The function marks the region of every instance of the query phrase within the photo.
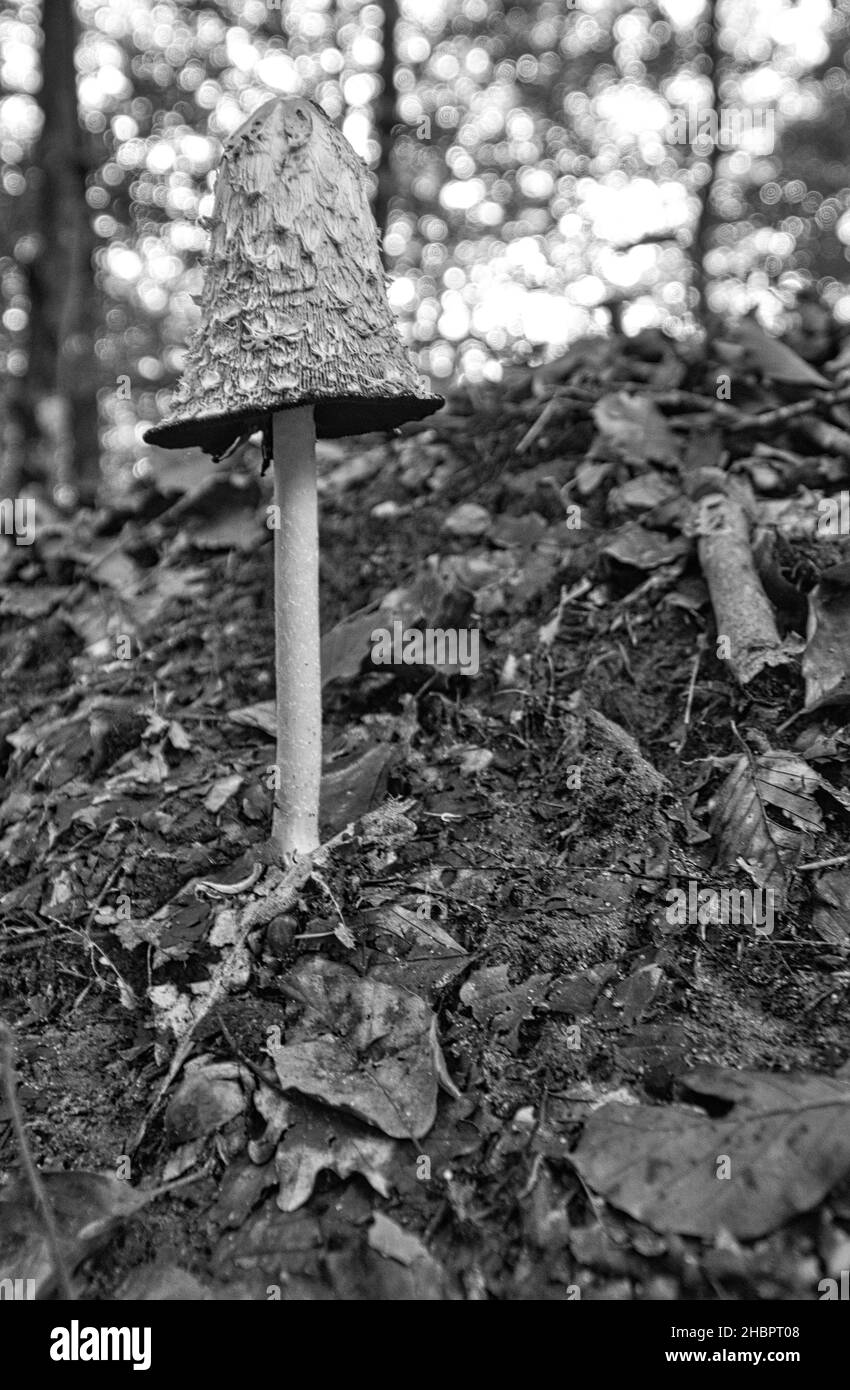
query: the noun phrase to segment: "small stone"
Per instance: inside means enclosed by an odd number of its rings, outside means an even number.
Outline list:
[[[295,936],[298,930],[298,923],[295,917],[290,914],[281,914],[271,920],[267,926],[265,940],[265,948],[268,953],[277,957],[283,956],[291,947]]]
[[[477,537],[482,535],[489,527],[491,523],[490,515],[486,508],[478,504],[472,503],[463,503],[450,512],[443,522],[443,529],[458,537]]]

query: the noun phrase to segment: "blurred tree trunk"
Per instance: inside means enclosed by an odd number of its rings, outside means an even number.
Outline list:
[[[95,348],[96,292],[92,258],[95,240],[86,194],[86,180],[89,169],[89,143],[79,121],[74,57],[79,35],[73,0],[42,0],[42,84],[37,97],[44,124],[33,157],[32,187],[36,249],[27,267],[30,301],[28,395],[45,472],[66,503],[74,500],[73,493],[89,501],[99,480]]]
[[[721,153],[718,133],[714,138],[708,158],[708,177],[699,191],[700,207],[692,244],[693,283],[697,293],[695,315],[704,326],[708,326],[707,274],[705,265],[716,221],[713,201],[718,165]],[[716,127],[720,119],[720,84],[722,53],[720,42],[719,0],[709,0],[706,22],[708,26],[708,38],[704,51],[707,75],[710,85],[708,105],[701,109],[713,114]]]
[[[380,74],[382,89],[376,105],[375,121],[380,150],[377,172],[377,188],[374,205],[374,214],[379,233],[382,238],[387,228],[389,204],[395,192],[393,166],[394,126],[396,122],[396,100],[395,77],[396,55],[396,30],[399,18],[398,0],[383,0],[383,12],[384,16],[382,46],[383,52]]]

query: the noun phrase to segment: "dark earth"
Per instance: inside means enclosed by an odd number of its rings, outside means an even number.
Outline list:
[[[831,1179],[754,1234],[724,1220],[639,1219],[596,1188],[575,1154],[585,1128],[607,1099],[654,1110],[677,1124],[690,1114],[722,1123],[731,1101],[699,1098],[689,1080],[702,1067],[798,1075],[804,1084],[850,1075],[849,926],[818,927],[816,872],[796,869],[772,935],[742,923],[671,924],[665,911],[671,886],[747,887],[742,867],[716,861],[712,803],[741,750],[810,749],[815,735],[834,741],[817,768],[841,796],[848,785],[841,702],[806,713],[799,663],[766,669],[744,688],[716,654],[712,613],[694,545],[675,510],[694,454],[732,469],[766,439],[813,475],[824,456],[790,421],[726,438],[706,368],[643,343],[610,346],[604,369],[539,398],[519,368],[506,389],[454,391],[443,413],[397,437],[373,436],[321,445],[322,632],[337,631],[330,680],[325,662],[326,835],[394,798],[412,825],[398,843],[376,850],[354,835],[280,916],[250,940],[251,976],[199,1025],[194,1052],[274,1088],[267,1033],[294,1024],[305,1007],[292,973],[314,956],[341,963],[365,981],[393,958],[382,922],[388,904],[447,932],[464,954],[409,985],[430,1004],[455,1096],[444,1089],[429,1133],[396,1143],[384,1196],[360,1173],[320,1172],[310,1198],[290,1212],[276,1206],[274,1169],[256,1159],[265,1124],[252,1105],[208,1128],[160,1107],[132,1149],[176,1045],[146,991],[169,984],[183,995],[214,969],[211,901],[191,891],[197,879],[237,882],[260,855],[271,812],[269,731],[230,716],[273,698],[272,536],[263,525],[270,494],[253,447],[218,467],[191,453],[162,459],[129,500],[69,518],[45,511],[35,545],[3,550],[0,842],[0,1013],[14,1034],[18,1096],[35,1165],[61,1173],[114,1174],[137,1192],[185,1179],[128,1215],[91,1180],[51,1190],[79,1298],[815,1300],[820,1281],[850,1262],[850,1152],[830,1169]],[[380,623],[369,606],[403,588],[395,609],[411,623],[480,629],[481,669],[474,678],[435,668],[372,666],[362,634]],[[681,450],[679,466],[636,460],[598,430],[591,409],[603,391],[653,392]],[[847,557],[846,541],[776,534],[772,571],[804,604],[823,570]],[[844,855],[847,810],[822,799],[823,827],[797,863]],[[636,522],[670,550],[663,563],[626,563],[606,548]],[[5,1079],[0,1115],[0,1172],[13,1184],[22,1170]],[[754,378],[735,409],[776,410],[802,394]],[[669,483],[653,504],[616,499],[626,482]],[[164,959],[138,927],[165,906]],[[299,1124],[326,1124],[334,1106],[303,1100]],[[23,1235],[0,1216],[0,1256],[9,1261]],[[94,1210],[104,1217],[94,1237],[79,1233]],[[767,1163],[751,1183],[782,1185]],[[795,624],[792,604],[778,610],[785,631]],[[848,462],[833,458],[833,490]]]

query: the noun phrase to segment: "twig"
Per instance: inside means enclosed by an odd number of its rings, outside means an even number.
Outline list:
[[[60,1247],[59,1236],[52,1210],[41,1175],[33,1159],[26,1132],[17,1094],[13,1050],[13,1035],[7,1024],[0,1019],[0,1076],[13,1130],[16,1138],[23,1168],[37,1207],[41,1215],[58,1285],[65,1301],[76,1301],[68,1268]]]
[[[137,1006],[135,991],[104,949],[93,940],[88,927],[77,928],[46,912],[42,912],[44,916],[59,927],[62,931],[80,939],[88,952],[90,966],[99,984],[105,989],[106,981],[98,969],[99,964],[106,966],[116,978],[119,999],[123,1006],[132,1010]],[[81,995],[72,1007],[72,1012],[83,999]]]
[[[114,882],[122,871],[124,867],[120,857],[114,865],[101,887],[91,906],[88,916],[87,926],[89,929],[93,925],[96,913]]]
[[[683,732],[676,751],[681,754],[684,748],[690,729],[692,709],[695,692],[695,688],[700,662],[706,646],[705,633],[700,633],[697,642],[697,648],[693,662],[683,722]]]
[[[531,445],[542,432],[552,415],[558,403],[558,396],[553,396],[547,403],[537,418],[516,447],[516,453],[521,456]]]
[[[814,414],[824,408],[829,407],[850,399],[850,385],[831,392],[824,391],[817,396],[746,416],[740,414],[737,422],[729,425],[730,432],[767,426],[772,426],[803,415]]]
[[[796,866],[797,872],[813,871],[838,866],[850,861],[850,852],[843,855],[809,862],[802,864]]]

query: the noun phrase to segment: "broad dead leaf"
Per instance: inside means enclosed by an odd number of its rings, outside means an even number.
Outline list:
[[[572,1160],[588,1187],[628,1214],[658,1230],[711,1238],[724,1229],[739,1238],[761,1237],[795,1215],[813,1209],[850,1169],[850,1079],[705,1068],[684,1078],[691,1092],[731,1102],[731,1113],[719,1120],[693,1107],[608,1104],[590,1116]]]
[[[308,1004],[290,1043],[269,1049],[283,1090],[292,1089],[344,1110],[398,1138],[423,1137],[435,1120],[439,1084],[450,1085],[436,1033],[436,1018],[424,1000],[405,990],[358,976],[354,970],[317,957],[295,969],[289,979],[290,988]]]
[[[390,1171],[396,1148],[396,1144],[355,1120],[325,1112],[319,1106],[300,1106],[295,1109],[293,1122],[278,1145],[274,1161],[279,1185],[277,1204],[282,1211],[291,1212],[302,1206],[311,1196],[317,1178],[322,1171],[335,1172],[342,1180],[357,1172],[384,1198],[390,1195]]]
[[[742,754],[716,797],[711,829],[717,840],[718,863],[733,865],[743,859],[762,887],[772,889],[780,906],[784,901],[787,871],[822,829],[822,814],[813,794],[822,783],[819,776],[800,756],[782,752],[769,752],[750,759]]]

